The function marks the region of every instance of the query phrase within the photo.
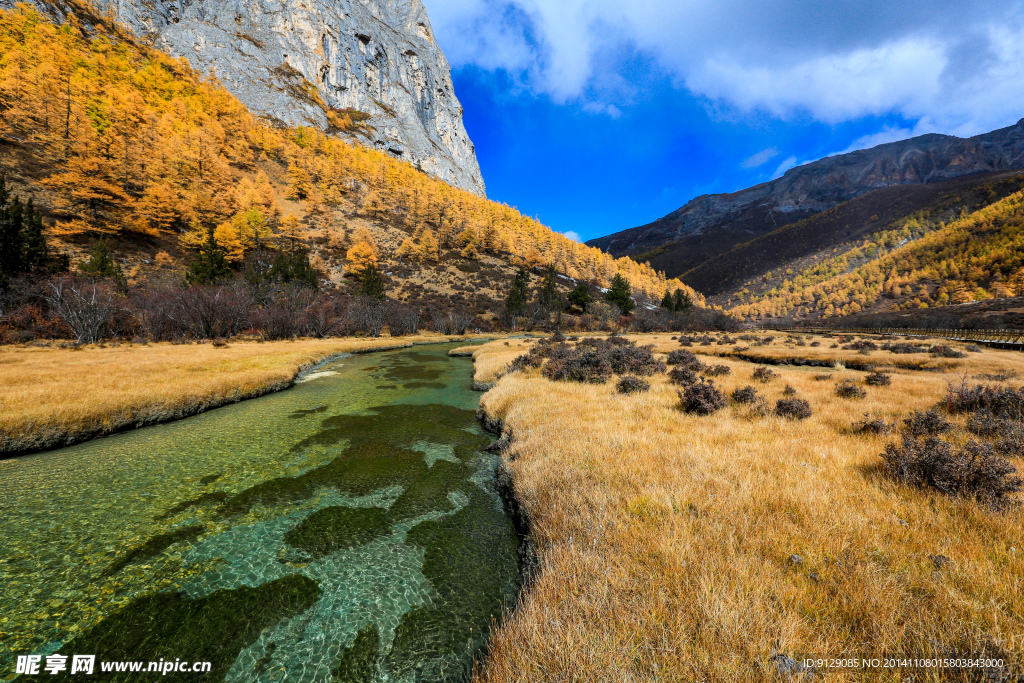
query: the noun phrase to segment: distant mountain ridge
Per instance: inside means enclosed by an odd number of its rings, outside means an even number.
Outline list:
[[[878,189],[897,185],[931,183],[978,173],[1024,169],[1024,118],[1015,125],[967,139],[947,135],[930,134],[818,160],[789,170],[780,178],[729,194],[702,195],[657,221],[586,242],[616,255],[651,256],[652,265],[674,277],[699,264],[673,248],[673,241],[691,239],[687,249],[707,249],[699,258],[708,258],[726,251],[735,244],[821,212]]]

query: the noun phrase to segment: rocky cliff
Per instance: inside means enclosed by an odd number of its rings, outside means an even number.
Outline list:
[[[931,183],[977,173],[1019,169],[1024,168],[1024,122],[1024,118],[1016,125],[968,139],[932,134],[822,159],[790,170],[778,179],[730,194],[703,195],[655,222],[586,242],[616,255],[637,254],[686,237],[722,231],[732,233],[742,240],[800,220],[877,189],[896,185]]]
[[[328,113],[334,110],[353,110],[371,115],[355,132],[338,132],[412,163],[452,185],[485,195],[485,188],[472,144],[462,122],[462,108],[454,93],[449,64],[435,40],[421,0],[93,0],[92,8],[120,22],[140,39],[168,53],[186,58],[197,71],[214,74],[231,92],[256,113],[291,125],[306,125],[328,130]],[[82,12],[81,0],[31,0],[43,12],[59,22],[66,14]],[[15,0],[0,0],[0,7],[12,7]]]

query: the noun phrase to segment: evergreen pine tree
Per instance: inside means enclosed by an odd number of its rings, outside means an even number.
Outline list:
[[[675,292],[672,309],[676,312],[683,312],[693,307],[693,303],[691,297],[679,287]],[[666,291],[666,298],[668,295]]]
[[[27,203],[23,235],[23,270],[27,272],[42,272],[47,266],[50,260],[48,250],[43,231],[42,215],[35,210],[32,200]]]
[[[661,307],[671,312],[675,310],[675,306],[674,301],[672,295],[668,289],[666,289],[664,296],[661,302]]]
[[[374,298],[383,301],[386,297],[384,279],[374,263],[368,263],[363,271],[361,284],[358,293],[361,295]]]
[[[200,285],[214,284],[229,278],[231,273],[224,251],[217,242],[214,232],[214,228],[211,224],[207,230],[207,241],[199,247],[197,254],[190,265],[185,277],[186,283],[191,285],[195,284]]]
[[[506,298],[505,304],[508,312],[512,314],[518,314],[524,309],[528,299],[528,288],[530,277],[529,273],[525,269],[520,268],[516,275],[514,282]]]
[[[242,271],[242,275],[248,286],[251,293],[259,302],[264,303],[269,300],[269,292],[274,276],[274,265],[273,260],[261,242],[257,241],[256,247],[248,254]]]
[[[319,289],[318,276],[309,259],[309,251],[305,248],[301,246],[294,248],[288,259],[289,274],[292,282],[314,290]]]
[[[0,240],[0,272],[5,278],[13,276],[23,271],[24,237],[23,233],[24,213],[20,200],[16,197],[10,200],[5,191],[0,198]]]
[[[561,311],[564,307],[564,303],[558,291],[557,272],[554,265],[548,265],[545,269],[540,288],[538,292],[538,301],[544,308],[550,311]]]
[[[102,236],[92,247],[89,252],[89,259],[78,266],[80,270],[95,277],[103,277],[112,279],[122,290],[126,285],[126,279],[120,266],[115,259],[109,244]]]
[[[621,273],[617,273],[612,280],[611,287],[605,295],[605,299],[609,302],[617,306],[624,315],[629,314],[635,307],[635,303],[631,296],[631,288],[628,282]]]
[[[275,255],[272,262],[271,273],[272,279],[282,283],[289,283],[292,279],[292,265],[290,255],[283,250],[279,250]]]
[[[569,302],[577,306],[585,313],[588,306],[594,302],[594,298],[588,285],[584,282],[580,281],[568,296]]]

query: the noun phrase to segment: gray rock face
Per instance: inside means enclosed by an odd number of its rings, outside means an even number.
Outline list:
[[[931,134],[819,160],[790,170],[778,179],[730,194],[702,195],[674,212],[652,223],[589,241],[588,245],[599,247],[616,255],[645,251],[675,239],[721,229],[740,230],[755,234],[766,232],[807,217],[877,189],[897,185],[937,182],[976,173],[1019,169],[1024,168],[1024,123],[1024,118],[1015,125],[968,139],[945,135]]]
[[[418,0],[95,0],[96,9],[107,12],[141,39],[173,55],[185,57],[199,73],[212,73],[253,112],[293,125],[328,127],[325,111],[305,89],[311,83],[327,107],[356,110],[371,115],[367,134],[356,134],[356,141],[410,162],[454,186],[484,195],[485,188],[472,144],[462,122],[462,108],[454,93],[449,64],[434,38],[424,5]],[[71,10],[60,0],[32,0],[39,9],[58,20]],[[0,6],[11,8],[15,0],[0,0]]]

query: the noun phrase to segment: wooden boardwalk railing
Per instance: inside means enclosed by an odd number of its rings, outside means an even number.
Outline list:
[[[1000,346],[1008,346],[1024,350],[1024,330],[988,329],[965,330],[961,329],[927,329],[905,328],[857,328],[843,329],[821,328],[790,328],[785,331],[798,332],[844,334],[872,334],[907,337],[912,336],[920,336]]]

